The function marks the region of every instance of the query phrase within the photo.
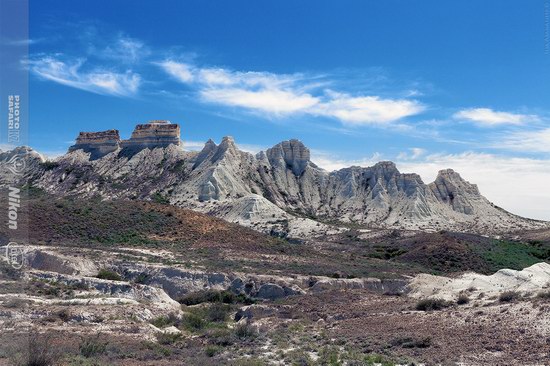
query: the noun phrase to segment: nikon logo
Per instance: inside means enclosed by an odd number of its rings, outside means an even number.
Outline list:
[[[15,187],[9,187],[9,194],[8,199],[9,203],[8,208],[8,225],[9,229],[16,230],[18,227],[18,221],[17,223],[18,215],[18,210],[20,206],[20,189]]]

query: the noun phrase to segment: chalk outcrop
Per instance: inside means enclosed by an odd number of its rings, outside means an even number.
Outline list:
[[[543,262],[525,268],[520,271],[509,269],[502,269],[491,275],[484,275],[472,272],[466,273],[458,277],[453,278],[428,274],[420,274],[413,278],[408,285],[409,296],[420,298],[442,298],[446,300],[454,300],[461,294],[466,294],[473,298],[482,298],[488,301],[502,293],[508,291],[517,291],[523,295],[530,296],[536,295],[539,292],[547,289],[550,282],[550,264]]]
[[[310,151],[301,141],[294,139],[288,141],[284,141],[267,150],[266,154],[270,164],[274,167],[285,169],[289,169],[297,176],[301,176],[310,162]]]

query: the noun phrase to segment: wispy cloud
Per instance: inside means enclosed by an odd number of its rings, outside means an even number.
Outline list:
[[[315,76],[308,77],[302,74],[277,74],[265,72],[242,72],[218,68],[203,68],[186,63],[169,60],[157,63],[164,71],[180,82],[196,87],[200,96],[203,101],[265,113],[275,116],[284,116],[300,114],[333,118],[347,125],[355,125],[388,124],[409,116],[421,113],[425,108],[416,100],[383,98],[375,95],[353,95],[320,88],[324,84],[319,82]]]
[[[353,96],[343,93],[327,92],[327,101],[316,105],[312,113],[334,117],[346,124],[353,125],[378,124],[384,124],[396,121],[406,117],[418,114],[424,110],[424,107],[416,101],[403,99],[384,99],[377,96]]]
[[[69,61],[63,61],[57,56],[44,56],[42,57],[28,61],[29,68],[32,73],[45,80],[49,80],[60,84],[79,89],[99,94],[119,96],[131,96],[136,94],[140,85],[141,79],[140,75],[129,70],[121,73],[97,68],[88,71],[84,70],[86,59],[77,59]]]
[[[483,126],[512,125],[521,125],[530,122],[537,121],[539,120],[538,116],[534,115],[495,111],[489,108],[471,108],[462,110],[454,114],[453,117],[460,120],[467,120]]]
[[[36,44],[44,40],[41,38],[36,38],[32,39],[30,38],[26,38],[24,39],[4,39],[0,40],[0,44],[8,45],[9,46],[27,46],[32,44]]]
[[[190,66],[186,64],[182,63],[175,62],[170,60],[167,60],[156,64],[163,68],[166,72],[177,80],[184,83],[189,83],[193,81],[194,77],[193,72]]]
[[[400,160],[414,160],[419,158],[424,155],[425,155],[426,151],[425,149],[416,147],[412,147],[414,148],[410,148],[408,152],[402,152],[396,157]]]
[[[104,49],[100,50],[98,56],[128,64],[134,63],[138,61],[142,58],[147,57],[151,52],[147,46],[142,41],[124,36],[120,36],[111,44],[106,46]]]
[[[508,133],[505,135],[500,135],[497,140],[493,143],[492,147],[496,148],[529,153],[550,153],[550,128],[532,131],[520,131]]]

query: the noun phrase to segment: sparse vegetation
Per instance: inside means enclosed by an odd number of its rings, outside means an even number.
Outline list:
[[[450,303],[442,299],[438,298],[429,298],[427,299],[423,299],[417,302],[415,309],[421,311],[430,311],[441,310],[451,305]]]
[[[83,340],[79,346],[79,351],[81,356],[88,358],[104,354],[107,348],[108,342],[103,340],[100,340],[101,336],[99,334],[97,337],[89,338]]]
[[[170,345],[176,342],[181,338],[181,334],[179,333],[178,333],[157,332],[155,335],[157,342],[161,345]]]
[[[12,364],[20,366],[55,366],[61,357],[61,350],[54,346],[51,337],[39,334],[31,334],[28,338],[23,340],[17,344],[15,349],[10,352],[10,357]]]
[[[101,269],[100,269],[97,276],[96,277],[100,279],[111,280],[117,281],[121,281],[122,280],[121,276],[117,273],[113,271],[108,269],[103,268]]]
[[[254,300],[247,296],[243,294],[236,295],[231,292],[226,290],[222,291],[214,290],[207,290],[203,291],[200,291],[187,294],[180,298],[178,301],[182,304],[190,306],[205,303],[212,303],[219,302],[227,304],[243,303],[248,305],[254,303]]]
[[[235,336],[240,339],[245,339],[253,337],[255,337],[257,333],[256,332],[254,328],[250,324],[246,323],[240,323],[235,326],[234,331]]]
[[[160,316],[155,318],[150,321],[151,324],[158,328],[164,328],[170,326],[174,326],[178,327],[180,324],[180,320],[175,313],[171,313],[166,316]]]
[[[156,193],[151,196],[153,197],[151,197],[154,202],[161,204],[168,204],[170,203],[168,198],[165,197],[165,196],[158,192],[156,192]]]
[[[458,297],[457,302],[458,305],[464,305],[469,303],[470,301],[470,300],[469,296],[465,293],[460,293]]]
[[[519,292],[513,291],[508,291],[501,293],[499,296],[499,301],[502,302],[512,302],[516,301],[521,298],[521,294]]]

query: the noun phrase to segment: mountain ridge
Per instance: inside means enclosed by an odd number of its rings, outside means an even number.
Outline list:
[[[210,139],[200,152],[184,151],[179,144],[152,145],[150,136],[148,144],[129,155],[124,153],[124,147],[119,146],[102,156],[97,156],[96,149],[88,150],[71,147],[68,153],[49,162],[29,148],[21,148],[15,153],[25,156],[29,170],[27,178],[34,185],[54,194],[91,197],[96,195],[106,199],[156,199],[178,206],[194,209],[276,235],[301,237],[338,231],[337,222],[361,226],[365,228],[390,228],[432,231],[451,230],[488,234],[546,227],[549,223],[520,217],[497,207],[481,195],[477,186],[468,182],[452,169],[441,170],[434,181],[427,184],[416,173],[401,173],[393,162],[381,161],[370,167],[353,166],[329,172],[312,163],[309,149],[300,141],[295,139],[284,141],[256,155],[239,150],[232,137],[226,135],[218,145]],[[15,152],[2,152],[0,161],[7,161]]]

